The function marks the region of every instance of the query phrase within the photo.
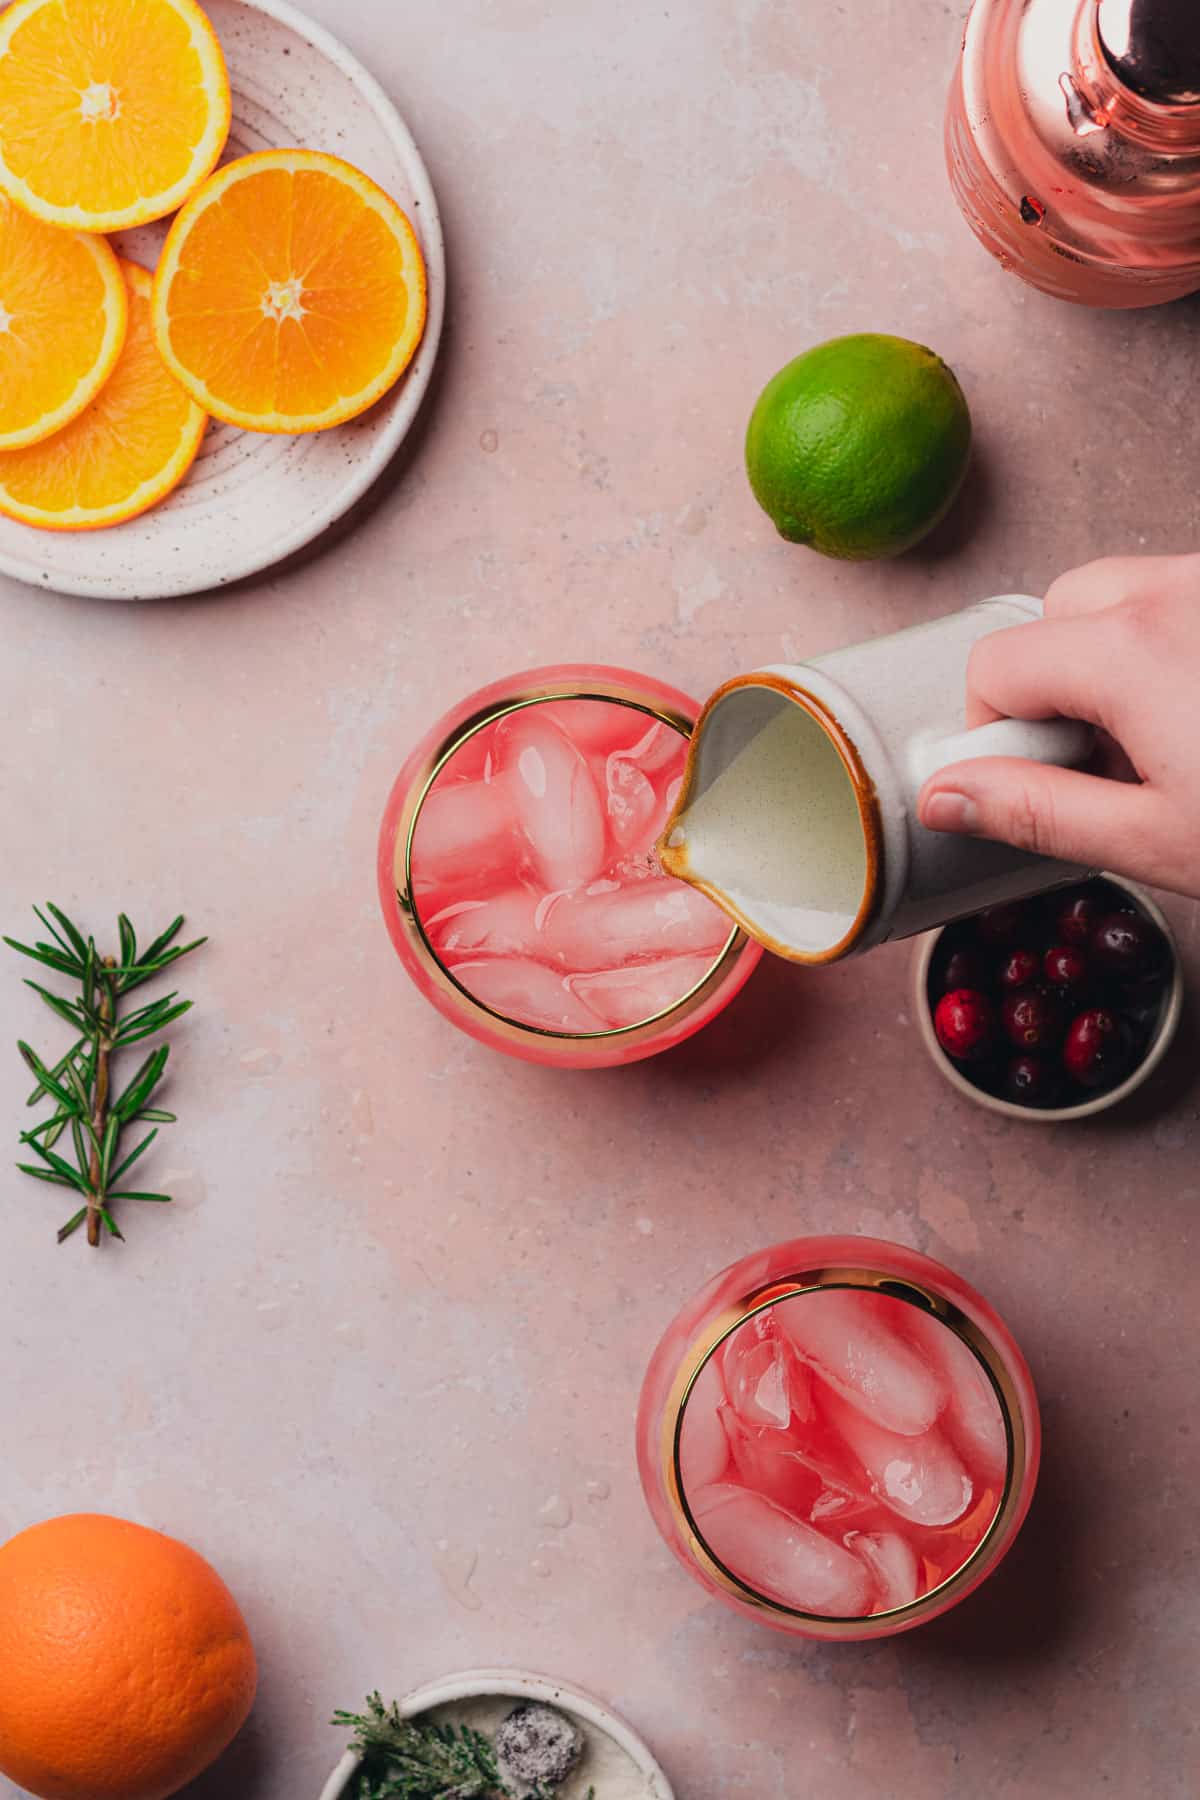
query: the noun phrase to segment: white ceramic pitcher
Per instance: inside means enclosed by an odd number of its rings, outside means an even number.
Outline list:
[[[658,847],[667,872],[702,889],[769,950],[799,963],[825,963],[1080,876],[1081,870],[976,838],[926,831],[917,818],[918,791],[934,771],[969,757],[1012,756],[1065,766],[1086,762],[1094,741],[1090,727],[1068,721],[1031,722],[1007,719],[966,731],[964,705],[968,653],[982,635],[1041,617],[1041,602],[1023,595],[986,600],[961,612],[798,665],[780,665],[738,677],[712,695],[698,721],[680,800]]]

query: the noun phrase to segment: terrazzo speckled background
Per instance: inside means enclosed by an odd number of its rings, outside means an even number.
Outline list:
[[[379,922],[371,883],[375,823],[402,753],[443,705],[507,669],[567,657],[628,663],[701,694],[729,673],[927,618],[986,592],[1041,589],[1064,566],[1100,552],[1200,544],[1193,413],[1200,305],[1115,317],[1069,311],[1020,288],[978,253],[952,208],[940,166],[940,110],[964,7],[756,0],[600,8],[591,0],[442,0],[436,10],[382,0],[310,0],[395,94],[428,159],[448,226],[452,289],[445,364],[406,465],[358,530],[301,567],[216,599],[126,608],[61,600],[0,583],[2,927],[24,930],[28,901],[50,895],[97,926],[124,904],[148,927],[180,905],[214,943],[186,974],[199,1006],[175,1033],[180,1120],[151,1166],[180,1199],[131,1219],[124,1250],[55,1249],[56,1204],[19,1175],[1,1175],[5,1365],[0,1531],[80,1506],[124,1513],[187,1537],[216,1562],[244,1602],[263,1661],[253,1726],[189,1800],[310,1800],[338,1754],[329,1710],[469,1663],[517,1661],[594,1685],[647,1732],[686,1800],[1190,1797],[1200,1786],[1194,1684],[1200,1448],[1195,1431],[1197,1116],[1191,1044],[1139,1111],[1063,1134],[997,1121],[959,1102],[924,1060],[908,1017],[904,946],[817,976],[765,968],[726,1018],[670,1060],[574,1079],[504,1061],[457,1036],[407,987]],[[925,1633],[862,1649],[798,1647],[724,1614],[683,1578],[654,1534],[635,1484],[630,1434],[638,1380],[665,1318],[713,1269],[754,1245],[796,1232],[853,1227],[949,1258],[1003,1310],[1026,1347],[1044,1396],[1047,1445],[1043,1490],[1017,1552],[980,1597]],[[739,439],[759,384],[808,341],[864,327],[927,339],[959,369],[979,423],[979,461],[963,505],[930,546],[892,567],[838,568],[775,541],[744,486]],[[2,966],[4,1036],[47,1031],[12,962]],[[7,1050],[0,1061],[0,1116],[14,1134],[27,1081]],[[1193,981],[1200,974],[1196,908],[1173,902]]]

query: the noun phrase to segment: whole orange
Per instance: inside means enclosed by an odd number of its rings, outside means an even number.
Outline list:
[[[243,1618],[229,1590],[208,1563],[184,1544],[144,1527],[107,1516],[80,1514],[52,1520],[26,1530],[0,1548],[0,1771],[41,1800],[164,1800],[206,1769],[238,1731],[252,1706],[257,1679],[254,1653]]]

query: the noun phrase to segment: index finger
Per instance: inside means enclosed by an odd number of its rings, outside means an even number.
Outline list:
[[[1112,620],[1103,614],[1047,619],[993,632],[975,642],[968,666],[968,723],[972,726],[1003,717],[1035,720],[1066,716],[1111,729],[1115,702],[1114,685],[1126,681],[1129,671],[1123,668]]]
[[[1167,566],[1175,560],[1168,555],[1111,557],[1097,560],[1067,572],[1052,583],[1045,596],[1044,611],[1046,619],[1062,619],[1105,611],[1151,588],[1161,585]]]

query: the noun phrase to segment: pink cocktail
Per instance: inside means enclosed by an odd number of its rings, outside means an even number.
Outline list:
[[[515,1054],[564,1066],[600,1066],[649,1056],[691,1034],[723,1008],[747,979],[760,954],[710,901],[663,872],[655,848],[679,790],[696,706],[673,688],[618,670],[567,667],[519,676],[472,696],[428,735],[401,772],[385,813],[379,852],[380,893],[389,929],[409,973],[438,1008],[473,1035]]]
[[[639,1457],[645,1491],[661,1531],[689,1571],[726,1601],[782,1629],[819,1637],[871,1637],[906,1629],[952,1606],[991,1571],[1012,1541],[1032,1497],[1040,1444],[1037,1405],[1027,1367],[1008,1331],[984,1301],[947,1269],[899,1246],[847,1238],[799,1240],[748,1260],[718,1278],[671,1326],[647,1374],[639,1422]]]

